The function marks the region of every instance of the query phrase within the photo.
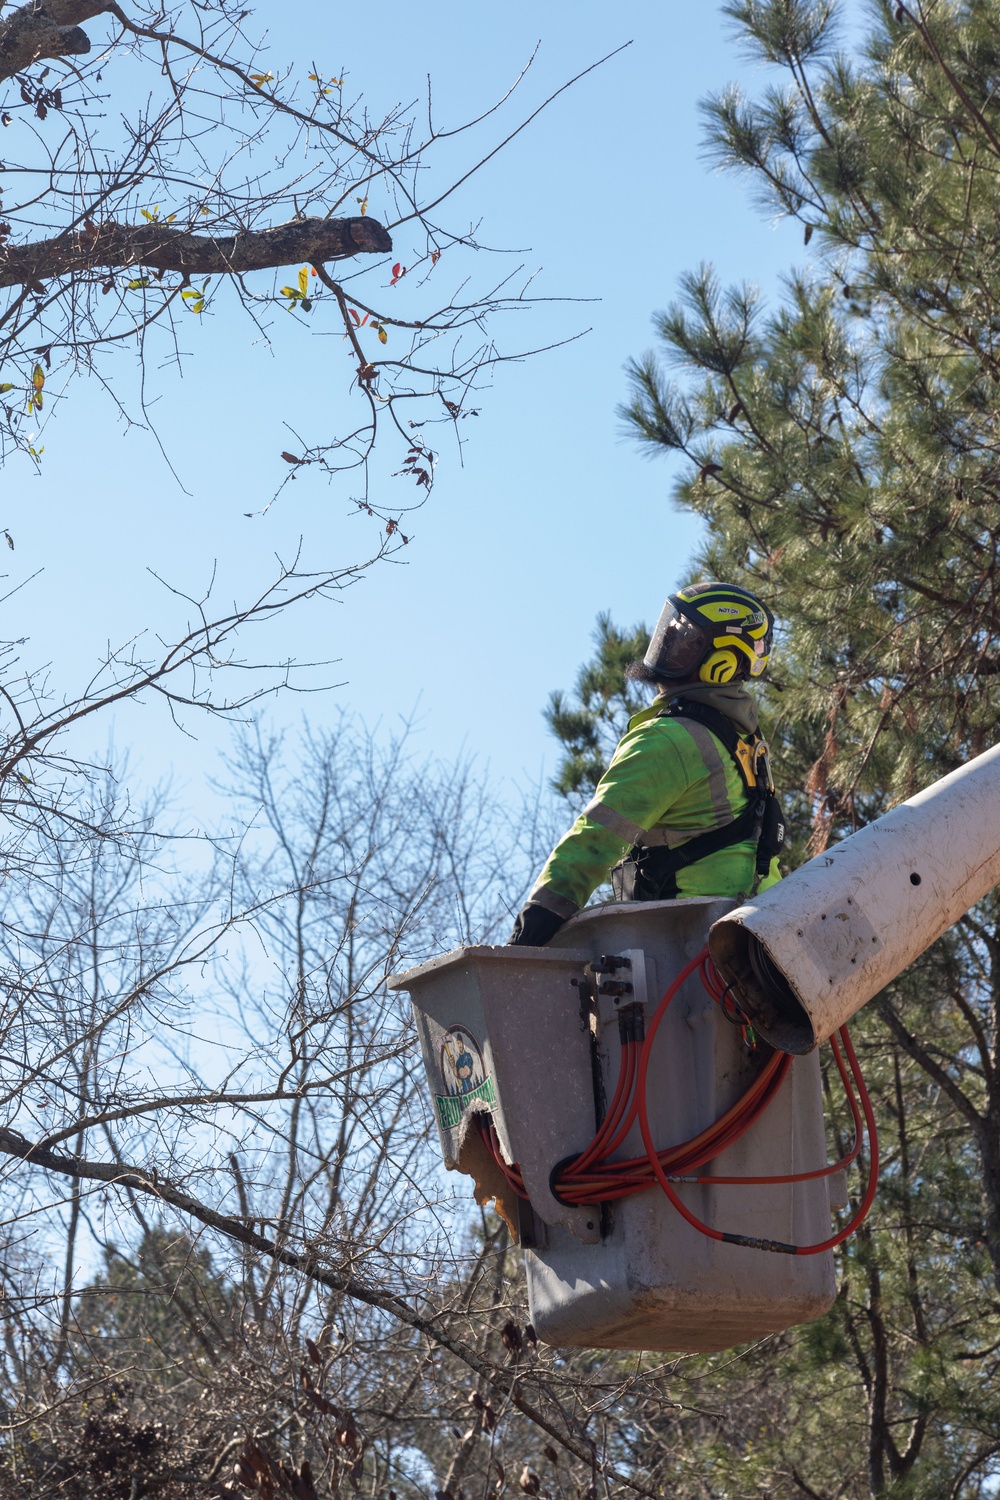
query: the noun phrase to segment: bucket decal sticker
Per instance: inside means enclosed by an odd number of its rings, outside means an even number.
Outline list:
[[[492,1074],[487,1075],[481,1049],[473,1034],[462,1025],[453,1025],[444,1032],[440,1046],[440,1075],[448,1091],[447,1095],[435,1094],[435,1103],[442,1128],[451,1129],[457,1125],[468,1107],[475,1102],[482,1102],[492,1107],[497,1102]]]

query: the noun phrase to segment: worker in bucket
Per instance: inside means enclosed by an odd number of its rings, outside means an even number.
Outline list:
[[[649,901],[698,896],[745,897],[778,880],[777,860],[784,838],[784,823],[771,778],[766,744],[759,735],[757,709],[746,687],[767,669],[774,628],[773,614],[752,593],[738,586],[709,581],[684,588],[667,599],[642,662],[628,667],[629,677],[657,686],[653,705],[633,716],[589,804],[552,852],[516,921],[508,944],[543,946],[610,875],[615,900]]]

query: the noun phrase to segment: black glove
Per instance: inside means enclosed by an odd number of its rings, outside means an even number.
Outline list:
[[[511,936],[507,939],[507,945],[524,945],[536,947],[545,946],[564,923],[565,919],[559,916],[554,912],[536,903],[528,902],[517,916]]]

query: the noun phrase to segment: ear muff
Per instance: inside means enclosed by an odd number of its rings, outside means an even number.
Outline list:
[[[741,665],[738,653],[734,650],[714,650],[701,664],[699,671],[699,679],[703,682],[716,685],[726,684],[732,681],[740,671]]]

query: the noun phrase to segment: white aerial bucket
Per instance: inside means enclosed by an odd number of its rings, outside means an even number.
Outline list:
[[[830,1036],[1000,881],[1000,749],[997,745],[864,828],[830,847],[761,895],[723,916],[712,928],[709,941],[712,958],[755,1028],[773,1045],[790,1053],[805,1053]]]
[[[835,1294],[832,1252],[795,1256],[709,1239],[684,1220],[657,1185],[608,1204],[566,1206],[551,1190],[552,1169],[587,1146],[617,1083],[621,1056],[618,1008],[625,999],[651,1016],[661,994],[704,945],[709,924],[732,906],[732,902],[701,898],[671,902],[611,904],[586,910],[566,924],[547,947],[469,947],[433,960],[389,981],[411,994],[445,1164],[475,1177],[478,1202],[493,1200],[525,1249],[531,1320],[540,1339],[558,1346],[690,1351],[716,1351],[816,1317],[829,1309]],[[685,1141],[711,1125],[742,1096],[762,1067],[694,974],[679,990],[649,1052],[648,1122],[658,1150]],[[744,1136],[699,1170],[699,1175],[772,1177],[820,1169],[826,1160],[819,1064],[814,1056],[795,1060],[768,1108]],[[742,1187],[679,1182],[674,1189],[691,1211],[710,1225],[767,1243],[819,1244],[831,1234],[831,1193],[839,1202],[841,1178]],[[519,1198],[484,1138],[481,1125],[492,1118],[502,1159],[518,1165],[528,1202]],[[611,1157],[612,1163],[645,1155],[637,1122]],[[603,992],[591,1003],[581,998],[595,967]],[[628,963],[611,969],[602,961],[610,956]]]

